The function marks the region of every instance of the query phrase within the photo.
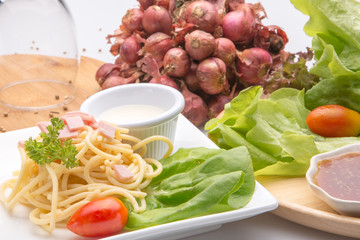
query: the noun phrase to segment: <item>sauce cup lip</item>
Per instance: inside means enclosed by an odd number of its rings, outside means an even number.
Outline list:
[[[151,118],[147,120],[124,124],[119,125],[118,123],[114,122],[113,123],[119,126],[127,128],[137,128],[150,127],[155,126],[170,120],[176,117],[181,113],[185,106],[185,100],[183,96],[180,91],[174,88],[165,85],[153,83],[136,83],[130,84],[117,86],[110,88],[102,90],[94,94],[89,97],[81,104],[80,111],[86,112],[95,116],[94,111],[99,101],[104,101],[104,106],[103,111],[96,111],[101,113],[113,107],[109,108],[105,107],[106,101],[105,100],[108,95],[117,94],[131,90],[141,91],[141,89],[147,90],[162,91],[167,91],[174,99],[174,104],[167,110],[161,114],[155,117]],[[151,97],[162,97],[159,93]],[[137,104],[136,103],[125,103],[130,105],[132,104]],[[120,106],[126,104],[120,104],[115,106]],[[97,114],[94,118],[97,118],[99,114]],[[148,102],[144,101],[144,105]],[[166,101],[166,99],[163,100]]]
[[[331,195],[322,188],[315,183],[314,181],[314,177],[315,175],[318,171],[318,163],[324,160],[334,157],[343,155],[348,153],[352,153],[359,152],[360,154],[360,143],[356,143],[347,145],[328,152],[318,154],[312,157],[310,161],[310,165],[306,173],[306,179],[308,183],[313,189],[314,190],[316,189],[315,193],[319,195],[320,194],[325,198],[326,198],[335,204],[339,204],[344,205],[344,204],[353,206],[354,207],[360,208],[360,201],[354,200],[348,200],[335,197]]]

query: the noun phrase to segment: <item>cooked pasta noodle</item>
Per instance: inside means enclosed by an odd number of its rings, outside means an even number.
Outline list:
[[[89,126],[85,126],[77,137],[72,140],[78,151],[76,157],[79,162],[78,166],[68,169],[62,164],[55,162],[41,167],[27,156],[24,148],[19,147],[22,164],[21,170],[17,174],[16,178],[8,180],[1,187],[2,199],[11,210],[18,202],[33,208],[30,214],[30,220],[50,232],[56,227],[61,226],[82,206],[88,202],[97,198],[108,196],[126,197],[132,205],[133,211],[138,212],[144,211],[146,207],[145,197],[146,193],[142,191],[151,181],[151,179],[159,175],[163,169],[160,161],[150,158],[143,158],[146,152],[146,144],[153,141],[164,141],[168,146],[168,150],[163,157],[169,156],[173,148],[171,141],[167,138],[162,136],[154,136],[141,140],[129,135],[127,129],[117,127],[114,140],[101,135],[99,131]],[[133,179],[129,181],[121,181],[112,167],[119,164],[125,166],[133,175]],[[42,140],[38,136],[37,140]],[[10,194],[6,194],[10,190]]]

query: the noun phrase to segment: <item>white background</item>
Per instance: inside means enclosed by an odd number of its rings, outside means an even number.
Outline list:
[[[65,0],[73,17],[76,25],[79,49],[81,55],[101,60],[105,62],[114,62],[114,57],[108,52],[110,45],[106,43],[105,37],[110,34],[121,24],[121,20],[127,9],[138,6],[136,0],[104,0],[100,1],[90,0]],[[282,219],[270,213],[266,213],[252,218],[224,225],[218,230],[188,238],[188,240],[248,239],[255,240],[261,239],[272,240],[316,240],[342,240],[351,239],[345,237],[331,234],[305,227]],[[299,12],[291,5],[290,0],[261,0],[262,3],[268,15],[268,19],[264,20],[263,23],[277,25],[283,28],[288,35],[289,41],[285,49],[292,52],[305,51],[306,46],[311,46],[311,39],[305,35],[302,30],[307,18]],[[249,2],[257,2],[255,1],[246,1]]]

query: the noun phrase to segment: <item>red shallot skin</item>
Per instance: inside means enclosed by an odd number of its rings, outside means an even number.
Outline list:
[[[134,83],[143,75],[145,74],[139,71],[135,71],[128,75],[128,77],[126,77],[115,75],[109,75],[104,82],[102,86],[102,89],[105,89],[110,88],[116,86],[129,84]]]
[[[173,41],[175,45],[183,45],[183,44],[185,41],[185,36],[189,33],[193,31],[195,26],[194,25],[189,23],[185,23],[185,25],[181,27],[177,26],[176,28],[175,26],[173,37]]]
[[[121,71],[123,71],[127,70],[131,68],[131,66],[124,61],[121,56],[118,56],[115,60],[114,64],[118,65],[120,67]]]
[[[196,75],[196,71],[198,66],[199,65],[193,62],[192,61],[191,66],[189,72],[184,76],[184,80],[187,86],[190,91],[195,92],[199,90],[200,90],[199,80],[198,79]]]
[[[229,11],[233,11],[237,9],[239,6],[240,5],[246,2],[244,1],[246,0],[229,0],[228,3],[229,7]]]
[[[123,60],[130,65],[133,65],[138,61],[139,57],[140,57],[138,52],[140,51],[141,47],[140,43],[139,42],[136,38],[135,34],[134,34],[129,37],[125,39],[125,41],[121,44],[120,51],[120,55]]]
[[[226,38],[219,38],[215,39],[215,49],[213,55],[215,57],[217,57],[221,59],[227,65],[225,66],[229,66],[235,61],[236,53],[236,47],[234,43],[230,40]]]
[[[120,28],[115,30],[113,35],[109,34],[106,38],[108,41],[108,43],[111,43],[111,39],[113,38],[115,39],[115,43],[117,43],[121,45],[127,37],[128,38],[133,33],[123,26],[120,26]]]
[[[217,94],[219,95],[214,95],[207,101],[208,111],[208,119],[215,118],[224,110],[224,105],[227,103],[231,102],[231,100],[232,100],[230,96],[228,96],[221,94]]]
[[[282,50],[283,50],[288,40],[286,33],[279,27],[275,25],[268,26],[264,26],[259,24],[258,29],[253,42],[254,47],[257,47],[262,48],[268,51],[273,54],[277,54]]]
[[[226,89],[229,85],[226,78],[226,66],[224,62],[220,59],[215,57],[211,57],[204,60],[199,63],[196,73],[197,78],[198,78],[201,89],[206,93],[212,95],[218,94],[222,92],[228,90]]]
[[[199,96],[195,94],[188,90],[185,83],[181,82],[180,84],[182,96],[183,94],[185,101],[185,106],[182,112],[183,115],[191,122],[196,126],[200,126],[202,124],[207,120],[207,116],[208,110],[207,106],[203,99]]]
[[[105,81],[107,77],[110,73],[116,69],[118,70],[119,68],[119,66],[115,64],[109,63],[105,63],[98,69],[95,75],[95,78],[99,85],[102,86],[104,81]]]
[[[103,90],[109,88],[117,86],[122,85],[133,83],[136,81],[136,78],[124,78],[120,76],[109,76],[104,82],[102,86],[101,86]]]
[[[145,73],[154,78],[159,79],[161,75],[159,70],[159,66],[152,54],[145,54],[144,57],[139,60],[136,64],[138,69],[142,69],[140,70]]]
[[[111,48],[110,49],[110,53],[114,56],[120,55],[119,54],[119,52],[121,44],[125,41],[125,39],[131,36],[131,32],[129,30],[122,26],[120,26],[120,28],[115,30],[113,35],[109,34],[106,38],[107,39],[109,44],[112,44]],[[113,38],[116,40],[112,43],[111,41],[112,37]]]
[[[161,84],[175,88],[175,89],[179,90],[179,88],[175,81],[171,78],[169,76],[163,75],[158,79],[157,78],[153,78],[148,82],[150,83],[154,83]]]
[[[226,78],[230,86],[232,86],[237,83],[237,73],[235,64],[231,64],[233,65],[227,67],[226,74]]]
[[[179,48],[170,48],[172,49],[168,50],[164,57],[164,70],[167,75],[173,77],[181,77],[185,76],[190,69],[191,63],[190,59],[186,52],[183,49]]]
[[[155,0],[137,0],[140,4],[140,6],[143,7],[141,8],[145,10],[149,7],[155,4]]]
[[[161,6],[169,10],[170,14],[176,7],[176,0],[155,0],[155,5]]]
[[[213,33],[216,28],[219,24],[220,20],[217,7],[212,3],[207,1],[194,1],[187,7],[184,16],[186,22],[191,23],[197,26],[198,29],[205,31],[209,33]]]
[[[237,54],[237,58],[236,69],[239,76],[243,82],[248,85],[260,85],[264,83],[264,79],[267,75],[273,63],[270,53],[265,50],[261,48],[249,48]]]
[[[217,8],[220,20],[223,18],[227,11],[228,7],[228,1],[230,0],[207,0],[212,3],[217,7],[215,8]]]
[[[158,32],[162,32],[167,34],[170,35],[172,30],[172,20],[171,15],[169,11],[163,7],[155,5],[152,5],[145,10],[142,20],[142,24],[144,29],[148,34],[152,34]]]
[[[221,25],[223,32],[224,37],[229,39],[234,42],[241,44],[245,44],[251,41],[254,37],[256,33],[256,29],[257,17],[255,12],[251,5],[247,5],[237,10],[227,13],[222,20]]]
[[[172,48],[174,44],[173,41],[170,36],[166,34],[161,32],[158,32],[151,35],[146,39],[144,47],[143,46],[143,51],[146,53],[150,53],[155,59],[158,63],[162,63],[162,62],[167,51]]]
[[[125,27],[131,31],[138,31],[143,29],[142,25],[143,11],[137,8],[133,8],[128,10],[122,19],[122,23]]]
[[[211,55],[214,52],[215,48],[215,39],[213,35],[204,31],[200,30],[195,30],[185,36],[185,47],[186,51],[192,59],[194,59],[200,61]]]

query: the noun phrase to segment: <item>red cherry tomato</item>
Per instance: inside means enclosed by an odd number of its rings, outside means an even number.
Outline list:
[[[128,217],[128,212],[125,206],[122,201],[117,198],[113,197],[105,197],[103,198],[97,199],[90,202],[81,207],[72,217],[67,224],[67,228],[71,231],[81,236],[88,237],[97,237],[114,234],[122,230],[125,225],[126,225]]]
[[[311,131],[315,133],[324,137],[345,137],[358,136],[360,132],[360,114],[357,112],[339,105],[325,105],[316,108],[310,112],[306,120],[306,122]]]

